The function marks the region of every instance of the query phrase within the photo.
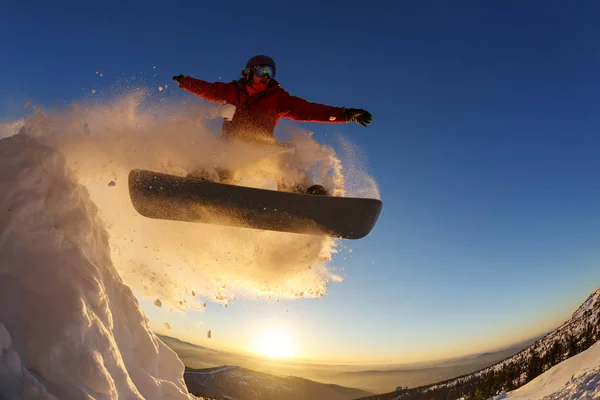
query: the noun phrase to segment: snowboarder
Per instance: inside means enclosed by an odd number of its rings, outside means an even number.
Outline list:
[[[275,80],[276,70],[275,62],[270,57],[263,55],[257,55],[248,60],[245,69],[241,71],[242,78],[228,83],[218,82],[213,83],[183,75],[178,75],[173,77],[180,87],[208,101],[235,106],[235,111],[231,120],[224,119],[222,130],[222,138],[227,139],[232,138],[251,141],[264,142],[276,142],[274,135],[275,128],[280,118],[288,118],[298,121],[340,124],[351,122],[356,122],[363,126],[369,125],[372,120],[371,114],[363,109],[337,107],[313,103],[291,95]],[[310,194],[328,194],[323,185],[313,185],[305,191]]]

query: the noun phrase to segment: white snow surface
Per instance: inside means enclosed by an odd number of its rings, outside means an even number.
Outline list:
[[[51,148],[40,144],[36,139],[20,134],[0,140],[0,399],[189,399],[183,379],[184,366],[175,353],[154,335],[132,292],[122,281],[112,263],[107,233],[97,215],[97,209],[84,187],[76,183],[65,164],[64,157]]]
[[[583,400],[600,399],[600,342],[598,342],[585,351],[564,361],[550,369],[527,384],[512,392],[495,397],[493,400]]]

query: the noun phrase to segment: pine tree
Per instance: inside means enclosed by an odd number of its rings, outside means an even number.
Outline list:
[[[543,370],[541,360],[536,351],[532,351],[527,370],[526,377],[526,382],[530,381],[541,374]]]
[[[571,335],[570,335],[568,339],[567,346],[567,352],[568,350],[567,358],[569,358],[577,354],[578,354],[578,347],[576,339]]]
[[[550,366],[554,366],[562,361],[563,347],[560,341],[556,340],[558,341],[555,341],[552,347],[548,352],[548,363],[549,361]]]

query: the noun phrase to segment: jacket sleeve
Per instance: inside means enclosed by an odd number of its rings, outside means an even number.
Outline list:
[[[307,101],[298,97],[292,96],[282,89],[279,101],[279,117],[292,119],[297,121],[308,122],[312,122],[335,123],[339,124],[347,122],[345,116],[345,107],[337,107],[320,104]]]
[[[179,85],[181,88],[206,100],[217,103],[222,103],[226,102],[232,104],[237,104],[236,87],[235,83],[230,83],[216,82],[212,83],[186,76],[180,80]]]

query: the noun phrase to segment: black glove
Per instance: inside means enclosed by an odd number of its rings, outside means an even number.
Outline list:
[[[174,76],[171,78],[179,84],[181,79],[182,79],[186,76],[182,75],[176,75],[178,76]]]
[[[372,122],[372,115],[367,111],[363,109],[348,108],[345,111],[346,122],[356,122],[365,127]]]

